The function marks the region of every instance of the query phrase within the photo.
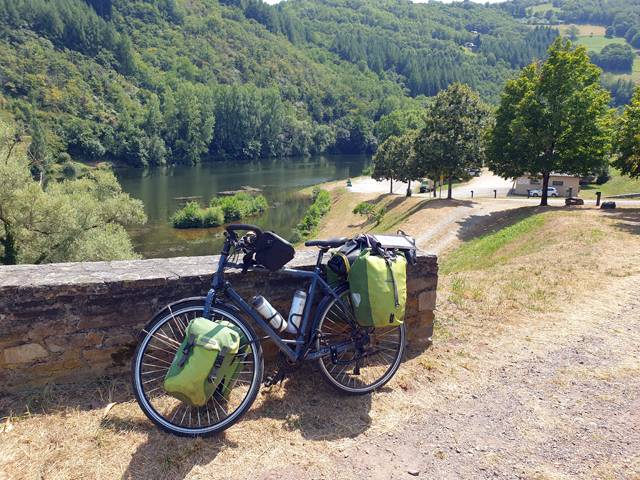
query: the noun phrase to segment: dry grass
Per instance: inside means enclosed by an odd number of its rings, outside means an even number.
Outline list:
[[[439,291],[438,321],[434,347],[426,352],[410,347],[409,358],[388,387],[371,396],[353,398],[337,395],[320,381],[319,374],[310,367],[303,368],[282,386],[261,394],[246,418],[220,437],[200,440],[179,439],[159,432],[148,422],[132,399],[127,378],[65,388],[53,388],[0,400],[0,417],[13,428],[0,433],[0,479],[44,478],[48,479],[177,478],[342,478],[334,460],[347,455],[347,448],[365,441],[375,444],[376,437],[400,430],[415,413],[437,408],[470,383],[479,382],[484,365],[477,360],[483,348],[500,351],[513,349],[507,328],[539,322],[549,322],[549,312],[566,307],[611,278],[617,278],[640,272],[640,256],[628,254],[640,250],[640,210],[621,210],[610,214],[590,209],[570,211],[549,208],[540,227],[526,233],[526,242],[543,246],[537,249],[519,248],[525,238],[516,236],[492,253],[501,261],[485,263],[482,268],[451,272],[442,276]],[[105,415],[105,407],[112,402],[118,403]]]

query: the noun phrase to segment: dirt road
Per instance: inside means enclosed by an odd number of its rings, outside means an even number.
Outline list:
[[[360,438],[337,459],[345,478],[401,479],[416,476],[441,479],[448,478],[587,478],[640,479],[640,300],[637,295],[640,277],[634,276],[619,280],[593,296],[580,310],[551,313],[552,320],[545,324],[521,325],[509,328],[495,338],[480,337],[467,370],[452,370],[452,382],[436,385],[425,395],[426,413],[418,415],[398,433],[375,438]]]

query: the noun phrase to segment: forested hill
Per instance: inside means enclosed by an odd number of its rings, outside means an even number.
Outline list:
[[[495,101],[507,76],[543,53],[558,32],[523,26],[500,8],[470,4],[414,4],[406,0],[291,0],[275,7],[253,0],[0,0],[0,110],[22,124],[28,133],[45,131],[46,150],[40,149],[42,163],[69,163],[70,157],[86,161],[107,159],[137,165],[200,161],[211,158],[241,159],[332,151],[349,152],[373,151],[376,147],[375,124],[383,116],[397,109],[411,109],[424,103],[425,98],[455,81],[464,81],[480,91],[487,101]]]

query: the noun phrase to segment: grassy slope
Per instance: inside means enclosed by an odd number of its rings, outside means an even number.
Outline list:
[[[640,193],[640,179],[633,179],[629,177],[621,175],[619,171],[612,168],[610,171],[611,177],[609,181],[602,185],[596,185],[594,184],[581,187],[581,191],[580,196],[583,198],[596,198],[595,192],[600,191],[604,197],[608,196],[635,193]]]

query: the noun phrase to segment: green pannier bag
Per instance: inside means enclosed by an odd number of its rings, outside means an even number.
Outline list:
[[[186,328],[184,340],[180,346],[164,379],[164,389],[169,395],[194,406],[204,406],[218,389],[223,397],[228,400],[228,396],[239,372],[241,356],[239,352],[242,334],[238,327],[228,321],[212,321],[200,317],[190,321]]]
[[[407,293],[406,282],[406,268],[407,262],[404,255],[390,255],[386,256],[374,255],[369,248],[362,250],[349,270],[348,279],[352,303],[355,311],[355,316],[358,324],[364,327],[379,327],[396,326],[402,324],[404,320]]]

